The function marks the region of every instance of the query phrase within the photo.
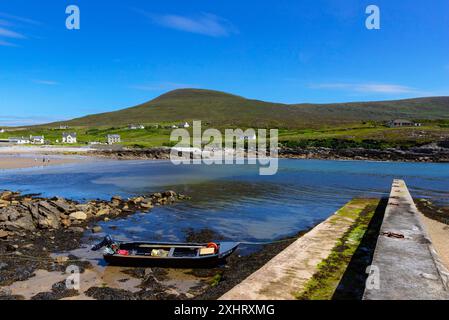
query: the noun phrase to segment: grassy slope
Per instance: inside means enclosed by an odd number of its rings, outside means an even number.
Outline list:
[[[92,115],[64,122],[72,126],[102,126],[125,125],[129,123],[153,123],[201,120],[217,127],[231,127],[235,126],[252,127],[302,128],[320,127],[327,125],[345,124],[371,120],[378,121],[389,120],[395,118],[422,119],[449,119],[449,97],[440,97],[378,102],[372,102],[337,104],[306,104],[290,105],[253,100],[217,91],[194,89],[179,89],[165,94],[151,101],[135,107],[107,113]]]
[[[107,134],[116,133],[120,134],[125,145],[147,147],[169,145],[170,129],[148,129],[142,130],[126,130],[126,124],[134,123],[167,125],[184,121],[203,120],[203,127],[211,126],[219,129],[236,127],[279,128],[280,142],[293,145],[311,141],[322,140],[326,141],[336,139],[360,142],[367,140],[385,141],[387,145],[412,145],[449,139],[449,97],[424,98],[394,101],[319,105],[304,104],[298,105],[277,104],[254,100],[216,91],[193,89],[182,89],[169,92],[147,103],[134,107],[113,112],[93,115],[69,121],[63,123],[71,126],[70,131],[78,132],[78,141],[82,144],[92,141],[104,141]],[[9,129],[17,131],[0,134],[0,138],[7,138],[13,136],[45,135],[46,138],[54,143],[57,139],[61,140],[62,130],[54,130],[62,122],[20,129]],[[386,128],[381,122],[395,118],[425,120],[425,126],[417,128]]]

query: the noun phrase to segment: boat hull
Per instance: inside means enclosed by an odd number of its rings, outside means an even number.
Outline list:
[[[216,257],[199,258],[195,259],[173,258],[162,258],[140,257],[131,257],[115,255],[104,255],[104,260],[110,265],[120,266],[145,267],[154,267],[177,268],[207,268],[214,267],[225,264],[228,256],[220,258]]]
[[[238,243],[233,243],[225,242],[220,244],[218,253],[212,255],[198,256],[178,256],[156,257],[149,255],[130,255],[110,254],[106,254],[103,256],[105,261],[110,265],[123,266],[148,267],[190,268],[210,268],[225,264],[228,257],[235,252],[238,246]],[[188,248],[193,245],[197,247],[203,245],[195,244],[172,244],[160,243],[156,244],[136,243],[122,243],[119,247],[126,249],[131,249],[137,246],[148,245],[155,246],[175,246],[179,248]]]

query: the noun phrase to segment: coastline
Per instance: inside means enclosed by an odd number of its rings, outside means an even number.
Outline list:
[[[58,147],[44,146],[40,147],[10,146],[0,148],[0,170],[16,169],[73,163],[90,160],[94,158],[99,159],[126,160],[170,160],[170,155],[171,149],[167,147],[158,147],[145,149],[125,148],[119,146],[110,149],[106,148],[102,149],[83,147]],[[368,149],[358,148],[336,149],[316,147],[310,148],[291,148],[283,147],[279,149],[278,158],[284,159],[355,161],[400,162],[443,163],[449,163],[449,148],[437,148],[430,146],[407,149]],[[192,152],[189,157],[194,157]],[[43,161],[44,158],[51,161]],[[253,156],[258,156],[255,152]]]

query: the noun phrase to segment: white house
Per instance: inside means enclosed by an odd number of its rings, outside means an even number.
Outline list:
[[[63,133],[62,138],[62,143],[67,144],[73,144],[77,143],[77,134],[75,133]]]
[[[186,122],[182,125],[181,126],[185,128],[189,128],[190,126],[188,122]]]
[[[10,143],[19,144],[30,144],[30,140],[26,138],[22,137],[12,137],[8,139]]]
[[[0,133],[4,133],[6,131],[2,128],[0,128]]]
[[[59,128],[61,130],[65,130],[69,129],[69,126],[65,125],[60,125]]]
[[[33,144],[44,144],[45,142],[44,136],[34,136],[30,135],[30,142]]]
[[[107,138],[108,144],[112,144],[119,143],[121,142],[121,138],[120,135],[116,134],[109,134],[111,135],[107,135]]]
[[[128,124],[128,129],[132,130],[145,129],[145,126],[140,124],[136,125],[134,124],[130,124],[129,126]]]
[[[423,125],[420,123],[418,123],[411,121],[403,119],[397,119],[388,122],[387,125],[392,128],[397,127],[413,127],[413,126],[417,127],[421,127]]]

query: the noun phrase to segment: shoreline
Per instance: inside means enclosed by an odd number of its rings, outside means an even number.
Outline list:
[[[39,227],[31,228],[19,219],[15,224],[4,222],[0,229],[0,299],[122,299],[129,300],[162,299],[216,299],[272,258],[297,238],[302,236],[307,230],[301,232],[289,238],[262,246],[249,255],[239,255],[238,252],[230,257],[227,264],[210,269],[184,269],[134,268],[103,266],[99,253],[91,253],[89,245],[108,233],[106,230],[95,231],[95,226],[101,221],[120,219],[149,207],[148,215],[153,205],[169,205],[177,200],[184,200],[189,198],[169,191],[148,196],[152,206],[144,205],[140,197],[125,200],[115,196],[109,201],[90,201],[84,204],[61,198],[43,198],[19,194],[11,191],[0,193],[4,206],[3,215],[16,216],[13,211],[22,209],[25,204],[31,208],[38,204],[33,220]],[[222,235],[208,229],[194,230],[185,230],[185,241],[190,242],[199,242],[204,243],[225,239]],[[71,265],[77,266],[80,270],[81,281],[80,290],[66,289],[64,271]],[[78,218],[72,211],[83,209],[87,212],[86,220],[73,221]],[[70,213],[70,221],[69,225],[66,216]]]
[[[360,161],[393,162],[439,163],[449,163],[449,149],[445,148],[420,147],[407,150],[395,149],[365,149],[357,148],[341,149],[319,148],[280,148],[278,154],[278,159],[327,160]],[[0,169],[11,169],[9,168],[2,168],[2,157],[14,157],[19,158],[28,156],[49,157],[65,157],[72,160],[67,162],[77,162],[76,156],[81,156],[87,159],[91,158],[121,160],[170,160],[170,155],[171,149],[167,147],[159,147],[144,149],[125,148],[105,149],[100,149],[81,147],[33,147],[13,146],[11,147],[0,147]],[[14,168],[18,168],[40,166],[27,163],[22,166],[18,164]],[[253,156],[257,156],[256,152]],[[191,159],[193,155],[191,152]],[[6,163],[5,166],[10,165]]]
[[[0,172],[18,169],[37,168],[42,168],[46,167],[77,163],[85,162],[89,161],[93,161],[93,157],[83,156],[52,155],[39,154],[0,154]]]

